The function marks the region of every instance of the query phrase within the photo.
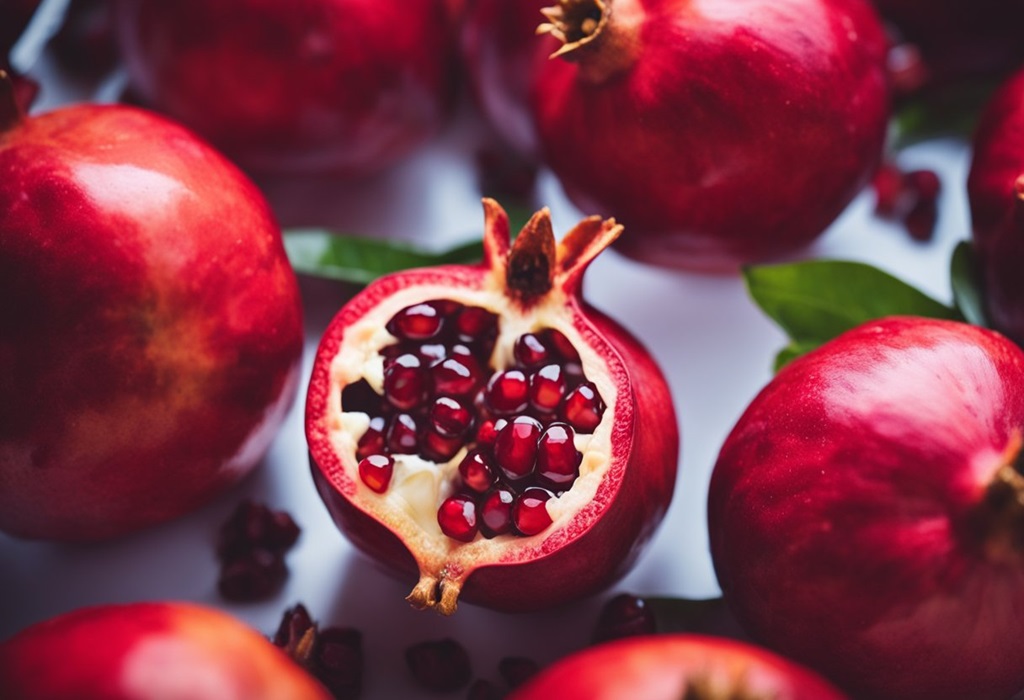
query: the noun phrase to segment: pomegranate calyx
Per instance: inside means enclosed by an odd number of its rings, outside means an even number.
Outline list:
[[[701,674],[687,679],[681,695],[681,700],[774,700],[775,694],[766,695],[761,693],[754,693],[747,688],[742,674],[735,678],[723,684],[720,679],[713,678],[708,674]]]
[[[522,307],[529,308],[533,303],[542,298],[551,290],[556,266],[556,248],[550,213],[547,208],[543,208],[532,216],[512,244],[506,267],[506,289],[509,296],[518,301]]]
[[[17,90],[11,75],[5,70],[0,67],[0,133],[7,131],[20,123],[23,118],[23,114],[17,98]]]
[[[557,4],[540,10],[548,21],[539,25],[536,31],[538,35],[549,34],[563,44],[548,58],[562,58],[579,64],[580,75],[589,82],[600,83],[628,70],[633,64],[639,52],[639,27],[643,12],[633,0],[618,0],[613,9],[613,0],[558,0]]]
[[[406,599],[416,610],[434,609],[439,613],[446,616],[450,616],[456,611],[461,584],[448,576],[443,570],[440,579],[424,573]]]

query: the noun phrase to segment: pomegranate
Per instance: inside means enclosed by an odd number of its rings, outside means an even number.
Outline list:
[[[259,191],[239,170],[185,129],[153,114],[123,106],[76,105],[23,118],[12,104],[8,82],[0,80],[0,347],[0,529],[21,537],[82,541],[110,537],[184,514],[233,484],[259,462],[295,398],[303,339],[302,312],[296,280],[285,256],[280,231]]]
[[[376,281],[349,302],[330,323],[317,351],[307,397],[306,430],[316,484],[338,526],[359,548],[402,574],[420,578],[408,599],[415,606],[452,614],[459,598],[501,610],[541,609],[597,591],[626,571],[662,517],[671,498],[680,446],[670,390],[651,356],[627,331],[580,299],[584,269],[623,229],[612,220],[588,217],[556,244],[546,208],[534,215],[510,247],[508,216],[495,201],[485,199],[484,263],[474,266],[445,266],[401,272]]]
[[[277,700],[281,698],[330,700],[331,695],[305,671],[259,633],[225,613],[209,608],[186,603],[149,602],[83,608],[31,626],[0,645],[0,694],[8,700],[51,700],[59,697],[80,700]]]
[[[544,40],[534,37],[539,2],[502,3],[498,0],[481,0],[468,20],[464,44],[481,47],[470,55],[479,60],[474,81],[486,112],[516,144],[536,139],[541,154],[579,209],[616,215],[628,230],[615,244],[623,253],[646,262],[690,269],[733,270],[740,264],[790,254],[821,234],[870,178],[880,158],[887,127],[886,38],[874,9],[862,0],[703,0],[557,0],[545,9]],[[530,113],[529,129],[521,113]]]
[[[1006,698],[1024,687],[1024,659],[1015,647],[1024,595],[1024,471],[1021,448],[1024,431],[1024,352],[997,332],[958,322],[916,317],[890,317],[859,326],[785,366],[748,407],[724,443],[711,478],[708,506],[711,553],[722,590],[738,619],[756,641],[820,671],[859,697],[913,699]]]
[[[1024,70],[1020,70],[995,93],[982,114],[974,135],[972,161],[968,181],[968,192],[972,218],[974,247],[979,263],[986,309],[992,325],[1019,343],[1024,343],[1024,284],[1019,271],[1020,261],[1024,259]]]
[[[444,123],[455,94],[452,68],[455,45],[450,13],[456,10],[451,0],[303,0],[285,3],[262,0],[209,1],[115,0],[116,31],[132,85],[146,103],[194,129],[248,170],[271,173],[333,173],[355,177],[383,169],[428,140]]]
[[[508,696],[509,700],[545,700],[552,697],[567,700],[713,700],[720,698],[751,700],[842,700],[845,696],[813,673],[767,651],[745,643],[714,637],[684,634],[636,636],[593,646],[565,657],[544,669]]]

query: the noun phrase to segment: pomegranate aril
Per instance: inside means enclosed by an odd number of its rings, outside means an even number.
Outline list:
[[[460,341],[470,343],[489,340],[497,334],[497,315],[479,307],[463,307],[454,319],[455,334]]]
[[[386,491],[393,474],[394,462],[393,458],[382,454],[366,456],[358,463],[358,473],[364,484],[377,493],[382,493]]]
[[[490,488],[496,480],[496,472],[487,454],[480,450],[473,450],[464,457],[459,466],[459,473],[462,481],[469,489],[481,493]]]
[[[575,347],[563,333],[552,328],[545,331],[545,342],[548,347],[552,348],[556,355],[562,359],[564,364],[580,364],[580,358],[579,354]]]
[[[283,553],[296,543],[301,531],[287,511],[273,511],[265,504],[246,499],[239,503],[228,519],[221,527],[218,536],[216,551],[219,561],[226,562],[245,555],[257,548]]]
[[[530,378],[529,401],[531,406],[540,413],[549,413],[555,411],[563,400],[566,390],[566,382],[560,365],[550,364],[539,368]]]
[[[438,523],[443,533],[453,539],[464,542],[470,542],[476,535],[478,530],[476,502],[467,495],[459,494],[446,498],[438,509],[437,518]]]
[[[497,437],[498,432],[507,424],[507,420],[503,418],[495,420],[485,420],[478,428],[476,434],[476,444],[480,448],[492,447]]]
[[[463,396],[471,394],[477,390],[483,382],[483,374],[473,355],[457,355],[453,354],[431,367],[431,374],[435,393],[442,395]]]
[[[529,396],[529,380],[523,371],[515,369],[495,373],[488,383],[486,393],[486,403],[493,412],[500,415],[511,415],[527,409]]]
[[[405,413],[393,415],[388,424],[386,436],[386,442],[387,450],[396,454],[413,454],[417,452],[419,447],[419,428],[414,417]]]
[[[532,333],[527,333],[518,337],[514,345],[513,354],[518,365],[528,369],[532,369],[550,363],[552,356],[552,352],[544,343],[539,335]]]
[[[525,536],[529,536],[539,534],[552,524],[552,520],[546,508],[546,504],[553,494],[548,490],[538,487],[528,487],[515,498],[512,509],[512,520],[516,531]]]
[[[369,425],[366,431],[360,438],[357,444],[356,455],[357,459],[363,459],[371,455],[385,452],[386,448],[386,441],[385,437],[386,421],[383,416],[375,416],[370,419]]]
[[[499,430],[493,448],[495,461],[508,481],[518,481],[532,474],[536,457],[538,440],[542,430],[541,424],[530,416],[518,416]]]
[[[421,436],[421,453],[423,457],[435,462],[446,462],[454,457],[463,446],[463,440],[459,437],[451,438],[443,436],[432,429],[428,429]]]
[[[539,479],[558,490],[565,490],[574,482],[578,475],[578,469],[583,456],[576,448],[574,442],[574,433],[571,427],[562,423],[553,423],[545,429],[538,441],[535,471]]]
[[[455,640],[446,638],[441,640],[422,642],[409,647],[404,651],[407,665],[418,685],[426,690],[434,692],[451,692],[466,686],[470,681],[472,674],[469,656],[465,649]]]
[[[562,418],[572,426],[575,431],[582,433],[590,433],[594,431],[600,422],[605,407],[594,385],[589,382],[584,382],[571,391],[566,397],[561,410]]]
[[[469,409],[461,402],[454,398],[445,396],[437,398],[431,408],[430,419],[433,428],[441,437],[456,438],[464,436],[472,424],[473,416]]]
[[[425,366],[430,366],[442,360],[447,356],[448,349],[444,344],[434,343],[420,345],[416,353]]]
[[[424,403],[430,395],[430,377],[418,356],[410,353],[406,353],[396,358],[384,371],[384,396],[388,403],[401,410],[410,410]]]
[[[656,623],[654,613],[644,599],[628,593],[622,593],[610,599],[602,608],[592,636],[592,643],[598,643],[626,637],[656,633]]]
[[[497,487],[483,497],[478,508],[478,517],[480,530],[483,535],[488,538],[511,532],[512,528],[512,509],[515,497],[512,491],[502,487]]]
[[[920,199],[933,202],[937,199],[941,189],[941,181],[938,175],[934,171],[925,169],[908,171],[904,176],[908,187],[914,191]]]
[[[429,302],[412,305],[401,310],[389,321],[386,327],[391,334],[401,339],[421,341],[431,339],[440,333],[445,319],[435,304]]]
[[[217,585],[220,595],[227,600],[238,602],[251,602],[265,600],[277,593],[282,587],[288,576],[288,570],[282,554],[265,549],[257,548],[244,555],[236,557],[225,563],[220,572]]]

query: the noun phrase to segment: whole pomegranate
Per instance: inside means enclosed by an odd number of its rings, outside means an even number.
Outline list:
[[[913,317],[891,317],[859,326],[785,366],[748,407],[724,443],[711,479],[708,507],[711,553],[724,596],[751,637],[776,651],[818,670],[859,697],[914,700],[1007,698],[1024,687],[1024,659],[1017,647],[1024,592],[1024,472],[1021,449],[1024,432],[1024,351],[998,333],[963,323]]]
[[[843,700],[844,695],[813,673],[779,656],[751,645],[723,638],[686,634],[665,634],[632,637],[598,645],[570,655],[544,669],[509,696],[509,700],[546,700],[553,697],[568,700],[691,700],[739,699],[746,700]]]
[[[21,537],[82,541],[113,536],[175,517],[200,505],[250,471],[259,462],[295,397],[303,335],[298,285],[284,252],[280,232],[262,195],[241,172],[190,132],[158,116],[134,108],[81,104],[30,117],[18,116],[0,82],[0,328],[0,529]]]
[[[383,169],[426,141],[444,122],[455,93],[452,65],[454,45],[450,0],[240,0],[205,1],[115,0],[117,34],[132,86],[146,103],[191,127],[248,170],[275,173],[335,173],[355,177]]]
[[[284,652],[254,630],[223,612],[187,603],[150,602],[83,608],[34,625],[0,644],[0,695],[7,700],[53,700],[59,698],[92,700],[330,700],[330,694]]]
[[[792,253],[821,234],[869,179],[880,158],[887,126],[886,37],[874,9],[864,0],[561,0],[542,10],[549,21],[538,21],[540,2],[503,3],[498,0],[479,0],[468,19],[464,45],[477,46],[474,82],[486,112],[515,143],[530,143],[522,112],[513,105],[525,98],[541,156],[556,174],[570,199],[582,210],[615,215],[627,228],[616,244],[623,253],[643,261],[683,268],[730,270],[743,263]],[[550,37],[534,37],[538,26]]]
[[[1024,257],[1024,70],[1020,70],[1005,83],[992,98],[982,114],[974,136],[972,162],[967,183],[973,228],[973,239],[980,269],[987,312],[993,325],[1019,343],[1024,343],[1024,280],[1019,272]]]
[[[317,351],[307,397],[306,430],[316,484],[338,526],[358,547],[417,583],[408,599],[416,607],[453,613],[459,598],[504,611],[538,609],[582,597],[609,584],[630,566],[664,514],[671,499],[679,451],[677,425],[668,386],[651,356],[627,331],[580,299],[584,269],[623,229],[613,221],[587,217],[556,244],[547,209],[536,213],[510,247],[508,217],[494,200],[485,200],[484,263],[474,266],[444,266],[406,271],[380,279],[351,300],[330,323]]]

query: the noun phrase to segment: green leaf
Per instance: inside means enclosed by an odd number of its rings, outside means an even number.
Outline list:
[[[285,248],[292,266],[298,273],[364,285],[385,274],[411,268],[449,264],[470,264],[481,261],[483,253],[482,242],[477,239],[439,252],[427,250],[405,242],[338,234],[318,229],[293,229],[285,231],[284,238]]]
[[[983,296],[978,275],[973,247],[970,241],[964,240],[955,247],[951,260],[950,274],[954,304],[967,322],[979,326],[990,327],[984,308]]]
[[[776,368],[848,330],[870,320],[893,315],[909,315],[953,319],[962,318],[956,310],[937,301],[912,286],[877,268],[861,262],[830,260],[814,260],[788,264],[748,267],[743,272],[748,291],[754,302],[790,336],[791,344],[776,357]]]

